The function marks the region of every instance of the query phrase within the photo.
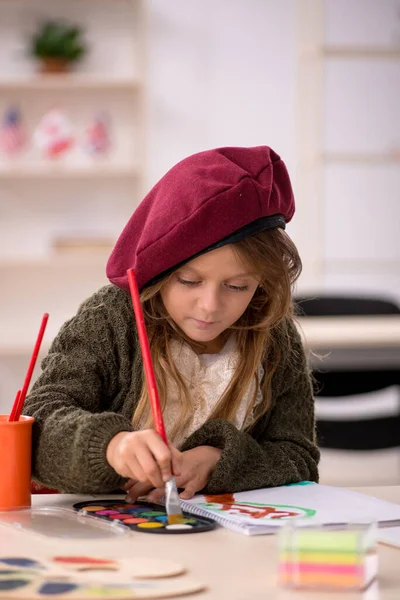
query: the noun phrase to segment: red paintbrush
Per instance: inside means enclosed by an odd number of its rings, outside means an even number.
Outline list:
[[[18,421],[20,417],[27,392],[35,365],[49,316],[46,312],[42,319],[41,325],[36,342],[28,368],[24,383],[21,392],[17,394],[8,421]]]
[[[161,437],[166,445],[168,444],[159,397],[155,377],[147,333],[140,301],[139,291],[134,271],[133,269],[129,269],[127,273],[139,338],[143,360],[146,379],[150,400],[153,419],[156,431]],[[170,524],[174,524],[182,522],[183,516],[176,484],[175,477],[172,475],[171,479],[165,484],[166,490],[166,510]]]

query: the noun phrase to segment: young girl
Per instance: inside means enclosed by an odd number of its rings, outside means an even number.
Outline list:
[[[315,443],[314,405],[311,380],[301,341],[293,321],[291,287],[302,269],[296,248],[283,229],[294,213],[294,201],[290,181],[284,163],[274,151],[265,146],[249,148],[221,148],[194,154],[173,167],[148,194],[131,217],[116,244],[106,267],[112,285],[105,286],[82,304],[75,317],[65,322],[43,362],[43,371],[26,400],[23,414],[35,416],[33,443],[34,478],[63,492],[101,494],[124,488],[131,500],[146,494],[151,501],[163,495],[163,482],[169,480],[171,464],[183,499],[200,491],[217,494],[318,479],[319,453]],[[152,427],[150,406],[127,277],[127,268],[135,267],[170,447],[166,446]]]

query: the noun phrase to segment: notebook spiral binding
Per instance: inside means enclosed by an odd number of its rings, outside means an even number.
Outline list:
[[[181,505],[184,511],[194,515],[208,518],[214,520],[222,526],[237,532],[242,533],[250,530],[258,526],[245,523],[233,522],[230,519],[226,518],[219,514],[206,510],[201,507],[188,503],[181,501]]]

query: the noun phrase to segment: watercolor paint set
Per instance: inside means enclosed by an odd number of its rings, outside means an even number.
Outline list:
[[[123,500],[112,500],[108,499],[82,502],[74,504],[73,508],[81,514],[87,514],[105,521],[114,523],[117,522],[134,531],[159,534],[171,534],[198,533],[208,531],[214,529],[217,525],[214,520],[201,516],[196,516],[189,513],[183,513],[183,523],[169,524],[165,506],[143,501],[138,501],[134,503],[128,503]]]

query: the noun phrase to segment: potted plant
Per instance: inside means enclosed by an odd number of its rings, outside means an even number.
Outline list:
[[[48,21],[43,23],[37,32],[32,38],[30,51],[40,62],[40,71],[43,73],[60,73],[67,72],[72,64],[82,58],[86,51],[86,47],[82,40],[82,29],[77,26],[71,25],[62,21]]]

